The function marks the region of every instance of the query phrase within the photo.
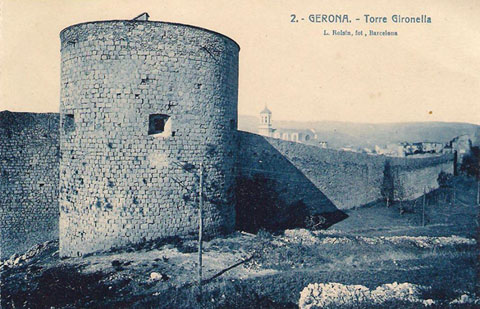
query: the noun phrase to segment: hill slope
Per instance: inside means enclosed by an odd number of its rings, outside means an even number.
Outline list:
[[[329,121],[301,122],[295,121],[274,121],[274,127],[281,128],[310,129],[316,130],[320,139],[328,142],[331,147],[336,148],[348,146],[355,147],[373,147],[376,145],[384,145],[392,143],[405,142],[419,142],[424,141],[441,142],[445,143],[457,136],[466,134],[472,136],[480,134],[480,126],[467,123],[429,122],[393,123],[382,123],[376,124]],[[251,116],[239,115],[239,129],[245,131],[256,133],[259,121],[257,117]]]

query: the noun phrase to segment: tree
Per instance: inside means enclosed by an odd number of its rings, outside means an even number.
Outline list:
[[[452,174],[446,173],[442,171],[442,172],[439,173],[437,180],[437,182],[444,198],[444,202],[446,202],[447,196],[448,195],[444,192],[450,192],[453,187],[453,178],[454,176]]]
[[[393,201],[394,195],[394,181],[393,172],[389,161],[386,161],[384,168],[383,175],[383,180],[381,190],[381,194],[383,198],[386,202],[386,207],[390,207],[390,202]]]
[[[466,174],[475,178],[477,182],[477,205],[480,205],[480,147],[476,146],[471,147],[470,153],[464,156],[462,163],[459,169]]]
[[[475,147],[471,147],[471,149],[470,153],[464,156],[460,167],[460,171],[464,172],[466,175],[474,177],[478,181],[480,178],[480,147],[476,146]]]
[[[393,176],[393,199],[399,201],[399,211],[402,215],[405,211],[402,203],[406,196],[406,194],[403,182],[401,178],[400,177],[400,171],[398,167],[392,172]]]

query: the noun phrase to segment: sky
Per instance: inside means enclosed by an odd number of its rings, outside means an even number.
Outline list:
[[[70,25],[87,21],[119,19],[131,19],[143,12],[148,12],[151,20],[184,23],[206,28],[225,34],[240,44],[239,114],[256,116],[266,104],[272,112],[274,120],[312,121],[323,120],[378,123],[385,122],[439,121],[480,123],[480,17],[480,1],[473,0],[379,1],[307,0],[300,1],[270,0],[205,0],[137,1],[115,0],[1,0],[0,36],[0,110],[39,112],[58,112],[60,88],[60,50],[59,31]],[[324,30],[396,31],[399,36],[324,36]],[[333,24],[308,22],[309,14],[348,14],[352,22]],[[390,17],[395,14],[406,16],[430,16],[432,24],[392,24]],[[387,17],[388,23],[365,24],[364,15]],[[292,14],[305,21],[291,22]]]

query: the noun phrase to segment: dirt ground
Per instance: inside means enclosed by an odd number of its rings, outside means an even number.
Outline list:
[[[475,298],[477,286],[478,247],[475,239],[478,229],[475,183],[465,178],[458,178],[454,200],[450,189],[438,190],[427,195],[425,211],[425,226],[422,226],[422,200],[392,205],[388,209],[383,202],[348,211],[348,218],[324,231],[290,230],[276,234],[261,231],[256,235],[240,232],[204,243],[203,272],[204,281],[201,301],[197,284],[197,241],[175,238],[135,246],[112,252],[78,258],[59,259],[57,242],[50,242],[34,248],[25,255],[12,258],[1,265],[1,308],[253,308],[297,308],[301,290],[311,283],[327,283],[360,284],[372,289],[385,283],[406,282],[427,287],[421,297],[435,301],[434,307],[474,307],[473,303],[453,304],[454,300],[464,295]],[[393,302],[375,307],[418,307],[407,302]],[[215,275],[237,263],[242,263],[211,280]]]

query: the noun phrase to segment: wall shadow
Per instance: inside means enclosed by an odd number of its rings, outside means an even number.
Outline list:
[[[239,151],[237,168],[238,172],[236,191],[236,229],[255,233],[260,229],[274,231],[299,227],[313,229],[324,229],[348,217],[344,212],[340,210],[300,170],[262,136],[245,132],[239,132]]]

